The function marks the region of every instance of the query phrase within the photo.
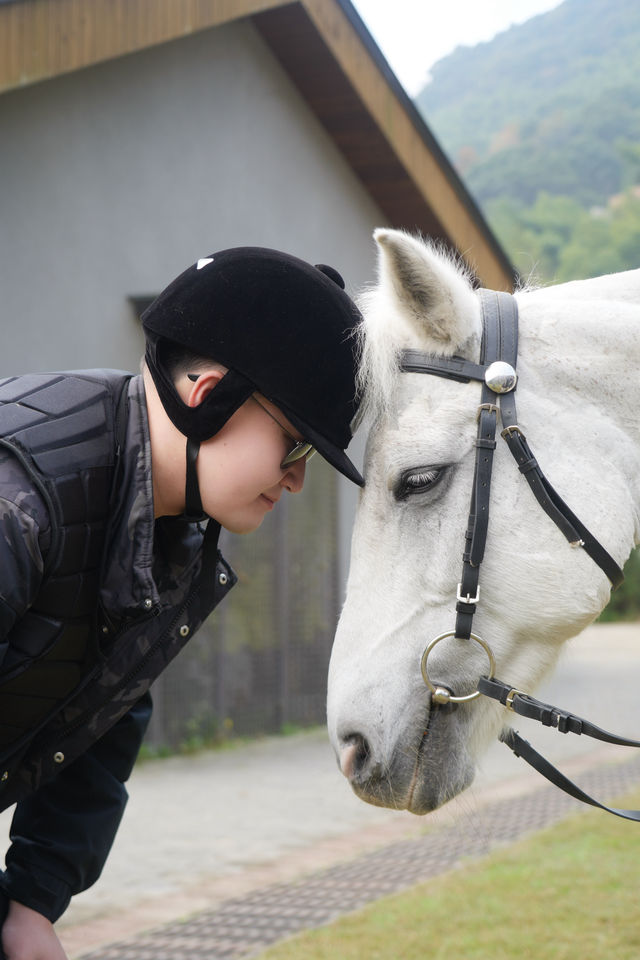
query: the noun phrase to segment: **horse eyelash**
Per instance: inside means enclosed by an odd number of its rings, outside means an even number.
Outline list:
[[[440,471],[434,469],[423,473],[413,474],[409,475],[406,479],[407,485],[422,486],[433,483],[440,476]]]
[[[402,473],[396,486],[395,495],[397,500],[403,500],[415,493],[424,492],[437,484],[444,474],[444,468],[423,468],[416,470],[409,470]]]

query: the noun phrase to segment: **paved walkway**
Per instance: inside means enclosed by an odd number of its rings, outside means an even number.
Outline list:
[[[557,821],[572,811],[574,802],[561,792],[549,787],[493,802],[476,814],[449,825],[427,831],[426,835],[382,846],[377,850],[287,884],[275,884],[226,901],[219,908],[202,912],[183,922],[168,924],[145,935],[117,943],[83,955],[84,960],[215,960],[239,960],[262,952],[267,946],[307,928],[320,926],[382,897],[431,879],[473,858],[485,855],[495,848]],[[640,783],[640,756],[632,761],[587,772],[581,780],[588,791],[603,795],[618,794]]]
[[[287,738],[271,738],[234,750],[155,762],[137,768],[131,783],[131,802],[107,868],[97,886],[77,898],[59,925],[59,934],[70,957],[112,960],[241,957],[302,927],[323,923],[339,913],[451,867],[463,856],[478,856],[525,830],[536,829],[579,807],[575,802],[549,787],[499,743],[490,752],[473,788],[441,811],[426,818],[370,807],[355,798],[338,772],[323,729]],[[541,695],[630,737],[638,732],[636,649],[640,642],[640,625],[593,628],[584,635]],[[518,723],[518,728],[595,795],[610,796],[640,781],[640,765],[626,751]]]

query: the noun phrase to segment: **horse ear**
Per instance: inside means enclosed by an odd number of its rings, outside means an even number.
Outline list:
[[[379,275],[380,285],[387,288],[386,293],[394,298],[396,307],[419,335],[426,348],[438,352],[454,352],[480,331],[479,307],[470,282],[463,269],[456,265],[448,255],[437,251],[434,247],[402,231],[383,229],[377,229],[373,236],[379,246]]]

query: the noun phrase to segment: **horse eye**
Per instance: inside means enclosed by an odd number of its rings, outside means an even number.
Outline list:
[[[423,493],[434,487],[442,478],[445,472],[444,468],[426,467],[419,468],[405,471],[401,474],[395,490],[395,496],[397,500],[403,500],[415,494]]]

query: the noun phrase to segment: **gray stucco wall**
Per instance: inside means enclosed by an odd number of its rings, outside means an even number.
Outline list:
[[[25,370],[104,365],[129,367],[136,362],[142,345],[126,296],[157,291],[192,261],[226,245],[251,244],[278,246],[316,262],[330,262],[343,270],[352,288],[370,277],[372,266],[371,228],[383,219],[250,24],[240,22],[0,96],[0,253],[2,348],[0,375]]]
[[[227,246],[246,244],[280,247],[311,261],[331,263],[343,272],[350,293],[371,278],[374,264],[371,230],[384,219],[293,87],[250,23],[239,22],[0,96],[0,376],[29,371],[103,366],[136,369],[143,341],[127,296],[157,292],[193,260]],[[355,490],[345,483],[340,491],[345,519],[341,557],[344,570]],[[355,440],[354,459],[361,458]]]

